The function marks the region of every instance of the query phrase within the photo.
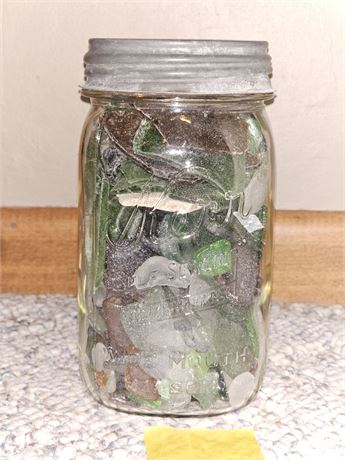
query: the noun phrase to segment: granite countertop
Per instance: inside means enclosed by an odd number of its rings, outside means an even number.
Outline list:
[[[77,311],[75,298],[66,296],[27,296],[1,295],[0,300],[0,351],[1,357],[0,380],[0,458],[15,460],[75,460],[113,459],[118,460],[142,460],[146,459],[143,441],[144,427],[162,424],[184,428],[228,428],[253,427],[266,460],[328,459],[339,460],[345,458],[345,410],[344,406],[345,356],[345,308],[340,306],[325,307],[313,305],[273,305],[271,321],[270,350],[266,375],[262,389],[253,403],[235,413],[205,418],[168,418],[130,415],[109,409],[95,402],[85,388],[79,376],[77,357]]]

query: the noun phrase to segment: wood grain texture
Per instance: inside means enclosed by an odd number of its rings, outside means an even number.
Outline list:
[[[302,302],[326,304],[337,303],[345,305],[345,213],[341,212],[279,211],[276,216],[275,237],[273,294],[275,298],[288,302]]]
[[[3,208],[1,215],[1,292],[28,293],[53,293],[76,294],[77,232],[77,210],[72,208]],[[275,222],[274,280],[273,297],[286,302],[302,302],[328,304],[338,303],[345,304],[345,213],[334,212],[286,211],[277,211]]]
[[[1,292],[30,293],[59,293],[68,294],[76,292],[77,257],[77,210],[73,208],[3,208],[1,214]]]

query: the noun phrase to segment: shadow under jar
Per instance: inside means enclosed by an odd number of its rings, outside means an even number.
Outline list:
[[[106,405],[123,411],[150,414],[196,415],[216,414],[236,409],[248,403],[257,393],[264,374],[271,284],[272,227],[272,141],[265,115],[265,103],[273,98],[270,82],[271,65],[266,42],[138,40],[92,39],[85,60],[85,81],[81,96],[90,100],[91,106],[82,135],[80,154],[80,191],[79,214],[80,243],[78,299],[79,305],[79,352],[82,377],[94,397]]]

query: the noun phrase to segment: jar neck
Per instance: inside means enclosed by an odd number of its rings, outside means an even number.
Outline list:
[[[122,93],[103,91],[98,91],[82,90],[81,93],[83,101],[91,102],[93,107],[104,106],[114,106],[118,108],[126,108],[135,106],[141,108],[149,106],[161,107],[180,108],[188,107],[193,110],[197,110],[198,108],[213,107],[219,109],[223,107],[228,111],[256,111],[264,108],[265,104],[270,103],[274,98],[274,94],[272,93],[212,95],[180,94],[158,94],[148,93],[144,94],[136,93]]]

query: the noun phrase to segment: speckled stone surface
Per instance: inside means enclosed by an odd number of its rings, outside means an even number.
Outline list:
[[[75,298],[60,296],[17,296],[1,295],[0,300],[0,459],[50,460],[89,459],[142,460],[146,459],[143,441],[144,427],[163,424],[184,428],[228,428],[253,427],[266,460],[322,460],[339,460],[345,458],[345,408],[344,404],[345,360],[345,308],[340,306],[325,307],[310,305],[273,306],[271,325],[269,361],[263,387],[255,401],[249,406],[235,413],[205,418],[166,418],[130,415],[113,411],[95,402],[84,387],[79,376],[77,357],[77,311]]]

